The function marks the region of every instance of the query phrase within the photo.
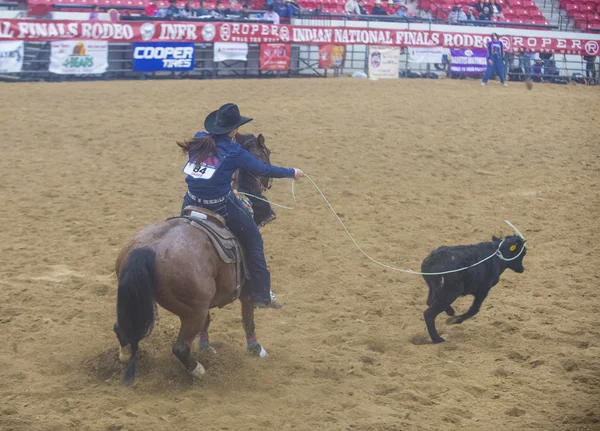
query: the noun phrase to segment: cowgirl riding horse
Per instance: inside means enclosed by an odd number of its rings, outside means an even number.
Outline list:
[[[212,211],[224,217],[228,227],[238,239],[245,250],[250,277],[250,294],[256,308],[264,308],[271,303],[270,276],[264,255],[263,240],[252,216],[244,205],[233,193],[231,186],[233,174],[239,169],[256,176],[275,178],[289,178],[300,179],[304,174],[301,170],[268,165],[258,160],[245,150],[234,139],[240,127],[253,119],[241,116],[237,105],[229,103],[211,113],[206,119],[204,124],[206,132],[197,132],[193,139],[179,145],[189,156],[189,160],[183,170],[187,175],[188,190],[184,198],[182,209],[189,205],[196,205]]]
[[[209,309],[229,303],[236,290],[236,275],[235,264],[223,261],[205,232],[190,225],[186,218],[172,218],[166,221],[146,227],[124,246],[117,258],[115,268],[118,279],[117,318],[114,329],[121,347],[119,355],[121,360],[129,362],[123,380],[125,384],[132,384],[135,376],[136,355],[139,343],[152,329],[155,319],[156,303],[179,317],[181,321],[180,331],[172,351],[193,376],[204,375],[204,368],[192,355],[191,345],[197,334],[201,334],[200,349],[210,348],[208,342]],[[234,172],[239,169],[253,175],[261,184],[263,177],[279,178],[288,177],[298,179],[304,175],[301,170],[270,166],[269,151],[261,137],[245,140],[242,146],[235,141],[238,128],[252,120],[241,116],[236,105],[226,104],[205,119],[205,132],[200,132],[192,139],[180,145],[190,157],[183,170],[187,175],[188,191],[184,199],[184,207],[190,205],[199,206],[220,214],[246,251],[246,260],[250,278],[241,288],[242,319],[250,355],[265,357],[266,352],[256,339],[253,310],[270,305],[270,275],[264,257],[263,242],[256,223],[244,205],[233,193],[231,183]],[[267,163],[257,160],[245,148],[254,152]]]

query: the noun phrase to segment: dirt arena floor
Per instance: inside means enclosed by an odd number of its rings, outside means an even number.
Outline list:
[[[600,89],[536,84],[531,93],[521,85],[480,87],[479,82],[331,80],[121,82],[2,84],[2,108],[0,112],[0,430],[458,430],[600,430],[600,321],[599,317]],[[193,382],[170,352],[180,322],[162,308],[153,334],[142,342],[136,385],[129,389],[118,386],[122,370],[112,326],[115,319],[116,285],[113,269],[117,252],[138,229],[178,214],[185,189],[182,158],[174,143],[201,128],[207,112],[232,100],[256,120],[244,130],[266,135],[273,163],[302,168],[316,180],[360,243],[377,259],[405,268],[418,269],[424,256],[440,245],[477,243],[511,231],[502,221],[511,220],[529,238],[524,275],[506,271],[477,316],[461,325],[447,325],[442,314],[437,324],[447,343],[431,345],[422,319],[427,289],[421,277],[384,270],[358,253],[308,180],[297,184],[298,210],[278,212],[278,219],[263,230],[274,289],[286,308],[257,311],[257,334],[270,355],[264,361],[247,357],[238,303],[214,312],[210,336],[219,354],[209,362],[205,380]],[[290,180],[277,180],[269,195],[274,201],[290,204]],[[465,311],[471,299],[457,301],[458,310]]]

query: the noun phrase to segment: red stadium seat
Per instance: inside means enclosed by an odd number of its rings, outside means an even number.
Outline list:
[[[530,10],[528,9],[533,9],[537,10],[537,7],[535,3],[534,2],[529,0],[525,0],[524,2],[523,0],[523,6],[524,8]]]
[[[572,3],[568,4],[567,4],[565,9],[566,9],[568,14],[571,15],[579,11],[580,10],[579,5]]]
[[[519,17],[523,17],[524,16],[528,17],[529,15],[525,8],[519,7],[519,8],[515,8],[515,15]]]

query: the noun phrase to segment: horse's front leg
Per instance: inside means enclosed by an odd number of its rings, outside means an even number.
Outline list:
[[[247,341],[247,350],[250,355],[257,357],[263,358],[267,356],[266,350],[258,343],[255,332],[254,313],[254,305],[252,299],[249,297],[240,298],[242,306],[242,319]]]

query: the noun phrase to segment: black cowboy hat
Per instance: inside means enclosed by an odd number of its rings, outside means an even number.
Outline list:
[[[253,120],[250,118],[241,116],[238,106],[232,103],[227,103],[218,109],[218,110],[211,113],[206,117],[204,124],[205,129],[209,134],[220,135],[226,134],[239,127]]]

